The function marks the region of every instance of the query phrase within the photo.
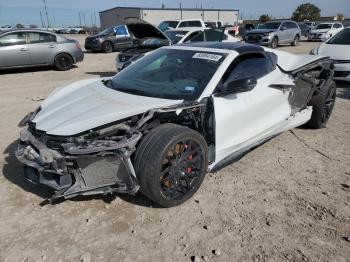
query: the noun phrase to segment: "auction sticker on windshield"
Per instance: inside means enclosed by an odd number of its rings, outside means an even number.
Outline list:
[[[222,57],[223,56],[209,53],[197,53],[195,54],[194,54],[193,58],[200,59],[208,60],[212,61],[216,61],[216,62],[220,60]]]

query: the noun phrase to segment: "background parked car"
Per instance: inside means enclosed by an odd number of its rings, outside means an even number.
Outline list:
[[[272,21],[264,24],[258,29],[254,29],[247,33],[246,42],[251,43],[262,45],[270,46],[272,48],[276,48],[280,44],[290,44],[294,46],[298,44],[301,35],[301,31],[297,23],[293,21]]]
[[[311,30],[309,35],[308,37],[308,41],[315,41],[313,40],[320,41],[320,40],[324,41],[331,37],[340,31],[344,28],[343,24],[337,22],[335,23],[322,23],[318,25],[313,29]]]
[[[209,28],[219,28],[223,26],[223,23],[220,21],[207,21],[209,22],[205,22],[205,26]]]
[[[84,57],[84,55],[78,42],[77,41],[68,39],[60,35],[50,32],[31,29],[20,29],[16,30],[12,30],[0,33],[0,69],[18,67],[40,66],[47,65],[55,66],[57,70],[69,70],[73,64],[82,61]]]
[[[299,26],[301,30],[301,36],[308,37],[311,30],[311,29],[310,25],[309,25],[305,23],[299,23]]]
[[[159,29],[164,32],[165,31],[171,29],[187,27],[206,27],[206,26],[203,20],[199,19],[183,19],[181,20],[169,20],[161,22],[158,26]]]
[[[243,40],[245,41],[246,36],[248,32],[250,32],[252,30],[256,29],[256,28],[254,24],[243,24],[239,26],[239,32]]]
[[[85,49],[93,51],[101,51],[107,53],[117,50],[119,51],[137,45],[147,40],[148,45],[169,45],[169,39],[157,28],[153,26],[147,22],[141,19],[135,18],[129,18],[125,20],[124,25],[120,25],[113,27],[108,28],[103,31],[97,35],[87,37],[85,40]]]
[[[337,80],[343,80],[350,81],[350,27],[344,29],[320,45],[320,47],[313,49],[310,53],[315,55],[319,55],[328,56],[333,60],[335,68],[334,79]]]
[[[181,28],[169,30],[163,33],[171,40],[170,44],[179,44],[187,42],[205,42],[209,41],[214,42],[238,42],[239,39],[230,35],[226,33],[225,27],[221,28]],[[119,53],[119,54],[116,58],[116,67],[119,72],[126,67],[137,61],[138,59],[142,57],[147,53],[161,47],[155,45],[151,46],[144,43],[142,45],[136,46],[125,50]]]

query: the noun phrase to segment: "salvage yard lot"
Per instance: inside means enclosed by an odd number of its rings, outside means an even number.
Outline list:
[[[44,98],[55,88],[81,79],[110,76],[115,73],[114,59],[117,53],[105,54],[87,53],[83,62],[78,64],[76,68],[66,72],[59,72],[47,68],[5,71],[0,74],[0,103],[1,109],[0,148],[4,155],[1,159],[0,194],[0,261],[191,261],[195,259],[216,261],[349,261],[350,252],[350,88],[348,84],[340,83],[335,107],[327,129],[313,130],[298,128],[280,135],[247,154],[237,162],[213,174],[207,174],[205,181],[193,198],[180,206],[168,209],[158,208],[139,194],[134,197],[119,194],[116,198],[98,196],[77,198],[54,205],[39,205],[51,192],[24,181],[22,168],[13,155],[19,133],[18,123],[29,112],[35,110]],[[278,49],[298,53],[306,53],[320,43],[301,42],[297,47],[284,46]],[[84,44],[82,36],[72,36]]]

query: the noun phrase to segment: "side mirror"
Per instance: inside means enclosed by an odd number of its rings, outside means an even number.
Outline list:
[[[251,91],[257,84],[257,79],[254,77],[247,77],[249,78],[238,79],[230,81],[226,83],[222,86],[220,94],[234,94],[238,93]]]
[[[284,26],[279,29],[283,31],[288,29],[287,28],[287,27]]]

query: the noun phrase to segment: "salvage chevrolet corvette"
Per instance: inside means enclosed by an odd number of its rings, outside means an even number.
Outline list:
[[[78,195],[105,194],[117,192],[135,194],[138,190],[160,206],[167,207],[179,205],[191,197],[199,188],[206,173],[218,169],[251,149],[284,131],[305,124],[313,129],[325,127],[334,106],[336,87],[332,80],[333,64],[327,57],[307,55],[295,55],[254,45],[239,43],[205,42],[163,47],[142,58],[112,78],[84,80],[54,91],[33,114],[28,115],[25,128],[21,132],[19,146],[15,155],[25,166],[25,177],[33,182],[50,186],[56,190],[50,200],[71,198]]]

